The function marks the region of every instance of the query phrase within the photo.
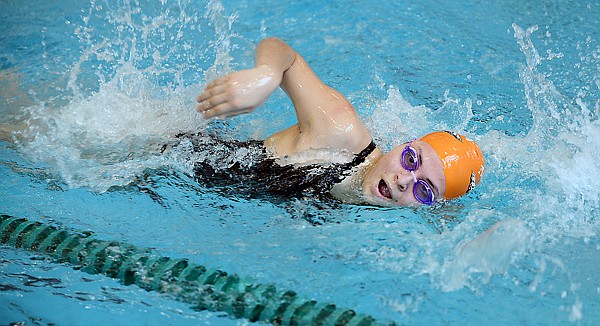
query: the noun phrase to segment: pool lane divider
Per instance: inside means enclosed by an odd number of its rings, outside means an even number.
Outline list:
[[[339,307],[330,303],[321,303],[299,297],[296,292],[289,290],[277,290],[274,285],[246,282],[236,275],[192,263],[187,259],[175,259],[153,255],[149,250],[142,250],[128,244],[97,239],[88,233],[81,233],[44,224],[40,222],[0,214],[0,243],[49,255],[58,262],[71,264],[75,268],[91,274],[102,274],[121,281],[124,285],[136,285],[142,289],[166,294],[175,299],[192,305],[193,309],[225,312],[232,318],[243,318],[253,322],[264,322],[280,325],[307,325],[358,326],[383,325],[370,316],[357,314],[354,310]]]

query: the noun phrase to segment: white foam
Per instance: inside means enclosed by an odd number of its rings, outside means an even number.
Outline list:
[[[513,261],[513,257],[517,254],[526,252],[529,243],[531,239],[531,233],[523,221],[514,219],[506,219],[499,222],[481,234],[465,243],[460,244],[456,249],[452,257],[442,266],[441,273],[441,287],[446,291],[453,291],[469,285],[472,276],[478,274],[482,275],[480,282],[487,283],[493,275],[502,274],[507,273],[509,267]]]
[[[426,132],[432,124],[432,121],[427,118],[427,108],[423,106],[414,106],[405,100],[397,87],[392,86],[387,90],[388,98],[382,101],[377,101],[375,109],[367,121],[367,125],[376,140],[389,148],[418,137]]]
[[[534,119],[533,128],[525,135],[510,136],[496,131],[481,135],[468,135],[479,143],[486,154],[487,172],[482,181],[481,201],[489,206],[479,211],[476,203],[467,208],[449,207],[463,222],[458,228],[438,235],[412,233],[407,241],[412,248],[407,251],[390,246],[375,248],[374,253],[364,252],[368,259],[377,261],[378,268],[417,274],[429,274],[436,285],[447,291],[474,286],[510,269],[515,259],[556,242],[563,236],[597,236],[600,224],[596,216],[600,205],[600,179],[589,176],[600,169],[600,125],[591,117],[598,114],[598,105],[579,95],[575,100],[576,106],[554,86],[551,79],[537,70],[548,60],[561,61],[563,57],[549,52],[547,58],[540,57],[531,38],[537,28],[524,29],[514,25],[515,37],[525,57],[520,74],[528,107]],[[71,187],[84,187],[100,191],[134,182],[145,170],[171,166],[191,174],[194,159],[190,143],[184,142],[166,157],[159,149],[178,132],[194,132],[206,124],[194,110],[194,98],[201,88],[201,80],[192,86],[179,81],[187,68],[166,69],[164,63],[169,61],[169,53],[144,43],[149,34],[161,32],[159,26],[187,23],[187,18],[158,17],[142,28],[145,36],[92,42],[91,30],[86,29],[91,13],[78,36],[86,50],[74,65],[67,85],[71,93],[66,105],[56,107],[41,101],[30,109],[29,134],[21,144],[23,151],[36,160],[47,164]],[[410,104],[397,87],[390,86],[385,99],[378,102],[367,124],[375,139],[384,147],[391,147],[437,129],[450,129],[464,133],[473,116],[471,98],[460,99],[447,90],[443,95],[441,108],[429,108]],[[224,16],[220,1],[209,1],[205,17],[216,36],[208,42],[212,47],[195,52],[189,43],[173,52],[193,51],[199,60],[214,56],[214,61],[198,74],[208,81],[232,70],[232,41],[236,36],[231,31],[236,15]],[[98,76],[98,88],[84,86],[91,77],[83,68],[93,60],[114,66],[114,72]],[[508,201],[516,202],[519,219],[507,218],[495,204]],[[127,15],[111,21],[118,30],[131,31],[136,23]],[[571,317],[575,320],[580,319],[581,307],[574,304]],[[160,83],[162,73],[173,75],[174,83]],[[118,46],[126,46],[130,40],[132,46],[115,53]],[[600,89],[597,78],[589,89]]]
[[[179,12],[170,6],[168,10],[161,10],[157,3],[147,10],[157,10],[157,17],[147,17],[136,7],[116,7],[106,11],[100,6],[91,6],[82,26],[75,28],[75,35],[84,49],[80,57],[69,70],[65,91],[56,95],[57,101],[41,101],[28,109],[28,129],[22,132],[19,145],[28,156],[47,165],[70,187],[86,187],[98,191],[103,191],[113,186],[123,186],[135,181],[145,170],[159,168],[172,163],[173,156],[168,157],[161,154],[161,146],[173,141],[173,136],[181,132],[196,132],[205,126],[206,122],[195,110],[195,98],[201,91],[203,81],[198,76],[228,72],[231,59],[231,26],[236,16],[224,16],[220,1],[210,1],[204,22],[199,22],[195,11],[190,13],[186,3],[179,3]],[[203,25],[212,26],[219,37],[215,40],[208,40],[189,38]],[[94,33],[92,20],[99,18],[115,27],[106,31],[112,35],[99,36]],[[214,62],[202,62],[210,50],[216,54]],[[160,41],[168,37],[173,46],[168,48]],[[213,46],[208,49],[193,42],[209,43]],[[200,66],[208,67],[204,72]]]
[[[482,135],[472,135],[486,154],[486,172],[477,190],[479,202],[469,202],[470,207],[454,212],[463,223],[439,236],[411,234],[415,255],[390,247],[382,248],[374,254],[363,253],[379,268],[401,272],[430,275],[433,284],[446,291],[454,291],[465,287],[477,289],[495,276],[505,275],[514,263],[526,256],[540,262],[532,287],[533,292],[544,279],[544,262],[549,261],[560,267],[561,261],[544,253],[567,237],[584,238],[599,236],[600,222],[596,215],[600,207],[600,180],[593,174],[600,169],[600,125],[598,119],[598,104],[581,92],[571,100],[554,85],[552,78],[538,69],[548,62],[564,60],[564,55],[550,55],[546,58],[540,57],[531,38],[537,30],[535,26],[525,30],[514,24],[515,38],[524,55],[524,63],[519,70],[528,107],[533,117],[533,126],[527,133],[510,136],[500,131],[490,131]],[[396,138],[404,141],[435,129],[446,128],[464,132],[472,116],[470,98],[458,99],[449,92],[445,93],[442,107],[437,110],[430,108],[413,106],[405,100],[396,87],[390,87],[387,99],[378,104],[368,125],[386,146],[394,146]],[[581,305],[577,303],[569,308],[572,320],[581,319]],[[594,89],[596,81],[590,80],[590,84],[581,89]],[[452,210],[454,204],[450,204],[447,210]],[[506,211],[516,213],[509,217]],[[459,202],[454,209],[462,207]]]

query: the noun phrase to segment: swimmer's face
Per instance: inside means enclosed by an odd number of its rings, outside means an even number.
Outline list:
[[[413,175],[402,166],[401,161],[401,154],[407,143],[395,147],[392,151],[380,158],[370,170],[366,174],[362,184],[363,193],[369,201],[374,204],[390,206],[391,205],[401,206],[412,205],[420,205],[413,193],[413,187],[415,183]],[[414,140],[411,144],[418,154],[419,168],[413,173],[417,179],[425,181],[433,190],[436,200],[442,199],[444,195],[446,186],[444,173],[441,160],[433,148],[425,142],[418,140]]]

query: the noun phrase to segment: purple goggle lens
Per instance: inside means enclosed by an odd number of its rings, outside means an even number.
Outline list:
[[[401,164],[403,168],[410,172],[413,176],[415,182],[413,186],[413,194],[416,199],[421,203],[425,205],[432,205],[435,199],[435,196],[433,190],[429,184],[423,180],[417,179],[414,173],[419,167],[419,163],[418,154],[415,149],[410,146],[410,141],[407,146],[403,150],[401,154]]]

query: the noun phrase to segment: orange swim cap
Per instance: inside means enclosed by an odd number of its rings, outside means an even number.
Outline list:
[[[441,160],[446,181],[446,188],[444,196],[447,199],[459,197],[467,193],[479,183],[482,174],[484,170],[484,157],[482,151],[476,143],[459,134],[448,131],[437,131],[424,136],[420,139],[432,146]]]

